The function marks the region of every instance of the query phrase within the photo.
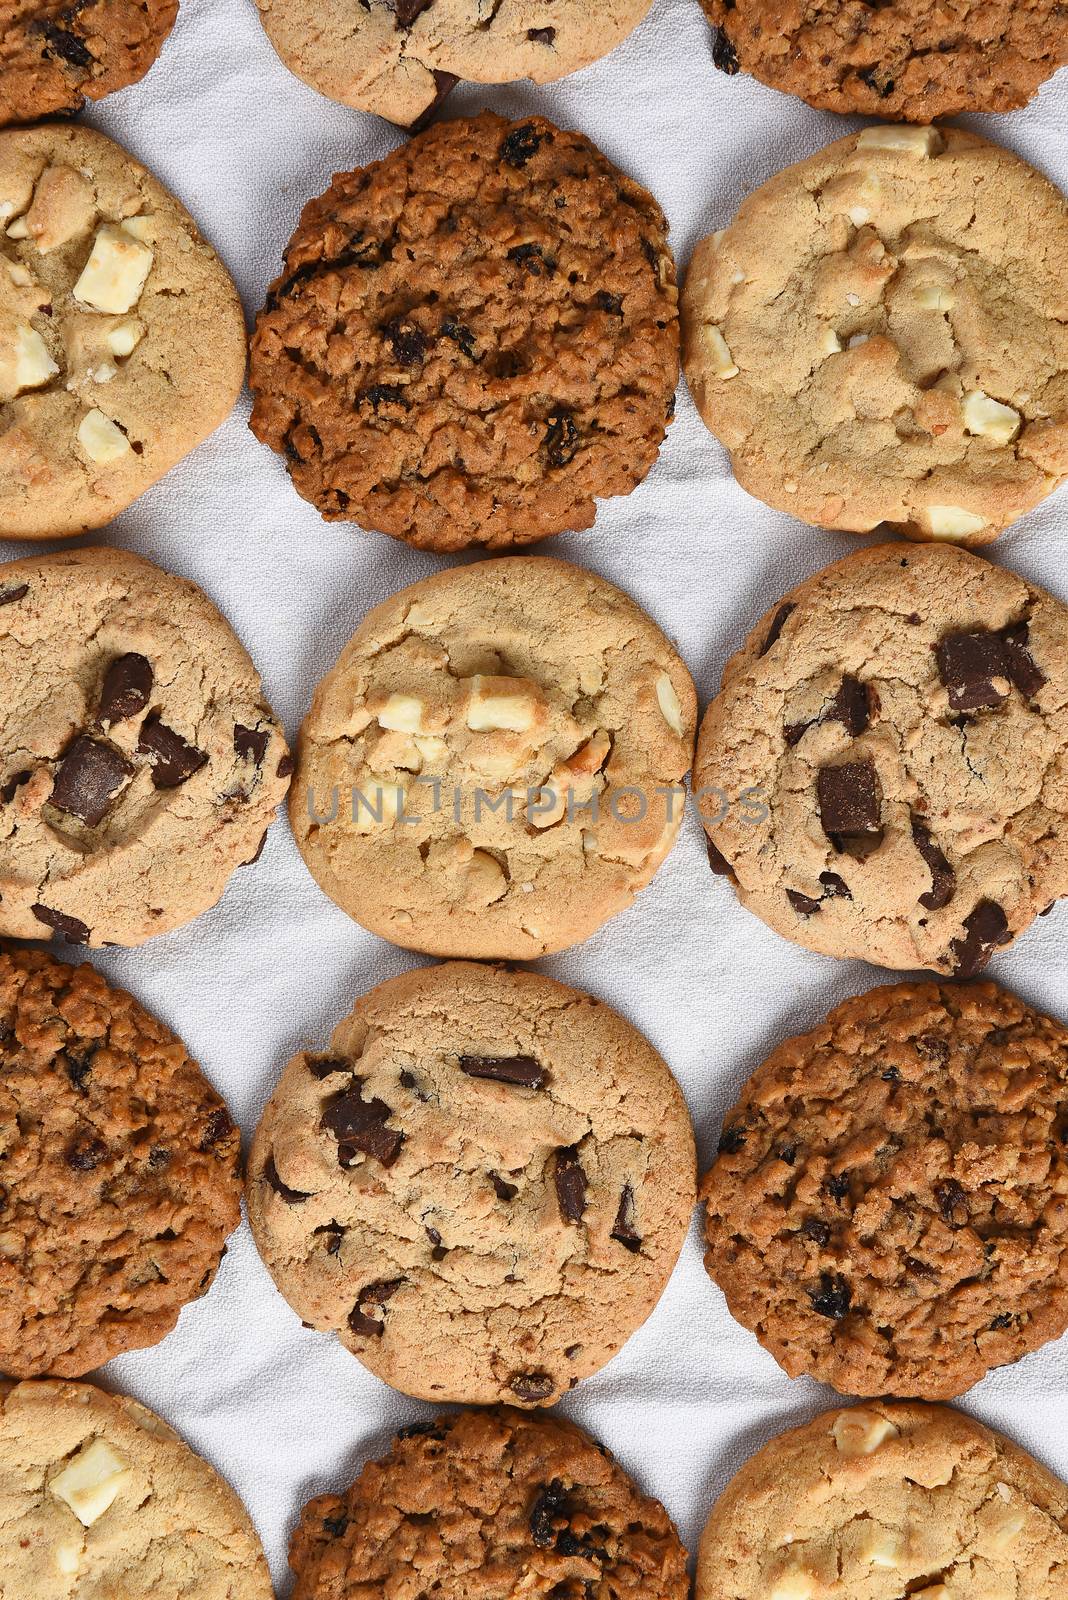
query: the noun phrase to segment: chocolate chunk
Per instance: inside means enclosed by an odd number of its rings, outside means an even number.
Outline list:
[[[869,840],[877,838],[881,831],[881,802],[875,766],[869,759],[836,766],[821,767],[817,777],[817,793],[821,824],[825,833],[833,842],[852,839]]]
[[[952,899],[956,888],[956,875],[947,858],[934,842],[929,829],[922,819],[913,814],[911,818],[912,837],[918,852],[930,870],[932,879],[932,888],[919,896],[919,903],[929,910],[941,909]]]
[[[826,719],[839,721],[851,736],[856,737],[865,732],[871,719],[873,695],[869,686],[853,676],[845,675],[842,680],[836,695],[826,713]]]
[[[706,839],[706,843],[709,866],[713,873],[726,877],[732,881],[737,881],[735,872],[730,863],[710,839]]]
[[[948,1179],[934,1186],[934,1192],[943,1220],[955,1226],[965,1226],[969,1219],[969,1213],[965,1191],[956,1179]]]
[[[879,71],[874,68],[867,68],[860,71],[858,76],[865,85],[882,98],[887,98],[893,93],[895,86],[895,79],[884,72],[880,75]],[[881,4],[883,0],[870,0],[875,5]]]
[[[561,1521],[566,1524],[567,1489],[560,1480],[553,1480],[535,1499],[529,1518],[530,1531],[534,1544],[540,1549],[551,1549],[555,1544]]]
[[[442,1235],[434,1228],[426,1225],[425,1230],[428,1239],[432,1246],[431,1258],[435,1263],[443,1260],[447,1253],[447,1249],[443,1244]]]
[[[418,1438],[429,1438],[442,1443],[447,1435],[442,1422],[433,1421],[411,1422],[396,1431],[395,1437],[398,1442]]]
[[[560,468],[569,464],[577,452],[579,441],[579,432],[573,420],[567,413],[554,413],[549,419],[545,440],[548,462],[551,468]]]
[[[68,30],[46,21],[40,27],[47,41],[47,54],[58,57],[69,65],[82,69],[91,68],[94,64],[94,58],[85,41]]]
[[[881,1080],[885,1082],[898,1083],[902,1081],[902,1076],[900,1070],[895,1066],[891,1066],[881,1074]]]
[[[850,1193],[850,1180],[847,1174],[832,1174],[825,1180],[824,1187],[826,1191],[835,1201],[842,1201]]]
[[[68,1051],[62,1053],[58,1059],[63,1061],[67,1077],[73,1088],[83,1094],[87,1094],[86,1083],[91,1074],[91,1066],[92,1056],[72,1053]]]
[[[1025,620],[1002,630],[1000,636],[1004,644],[1009,679],[1025,699],[1032,699],[1048,680],[1036,665],[1028,647],[1029,635],[1029,623]]]
[[[409,403],[404,391],[401,387],[395,385],[377,384],[368,387],[359,397],[359,401],[367,401],[376,413],[383,406],[397,406],[407,411]]]
[[[851,900],[853,897],[850,889],[840,875],[830,871],[824,871],[819,874],[819,881],[827,893],[821,898],[843,898]]]
[[[211,1111],[198,1147],[201,1152],[208,1152],[232,1134],[235,1128],[232,1118],[223,1106]]]
[[[832,1320],[842,1320],[849,1314],[852,1301],[851,1288],[847,1280],[840,1275],[824,1273],[820,1276],[818,1287],[807,1291],[814,1310],[818,1314]]]
[[[524,124],[512,130],[503,140],[500,150],[501,159],[508,165],[516,169],[522,169],[536,153],[543,141],[550,137],[548,134],[540,132],[531,124]]]
[[[351,1064],[346,1058],[323,1056],[306,1059],[307,1070],[317,1081],[324,1081],[327,1077],[340,1073],[351,1073]]]
[[[338,1164],[345,1169],[354,1165],[361,1154],[377,1160],[386,1168],[391,1167],[398,1157],[404,1138],[404,1134],[386,1125],[394,1112],[377,1096],[367,1101],[362,1098],[361,1086],[358,1081],[354,1088],[336,1096],[329,1102],[320,1121],[320,1128],[333,1134],[338,1143]]]
[[[65,1159],[67,1164],[74,1172],[92,1172],[106,1156],[107,1148],[101,1140],[88,1131],[77,1136],[67,1148]]]
[[[384,1331],[384,1321],[369,1314],[368,1308],[382,1309],[407,1280],[400,1279],[370,1284],[361,1291],[355,1306],[349,1316],[348,1323],[354,1333],[367,1337],[380,1337]]]
[[[555,1386],[551,1376],[542,1372],[515,1373],[509,1380],[508,1386],[522,1401],[535,1402],[547,1399],[552,1393]]]
[[[488,1175],[498,1198],[504,1201],[511,1201],[518,1192],[518,1188],[504,1180],[497,1172],[491,1171]]]
[[[812,898],[799,891],[787,889],[786,894],[789,902],[798,914],[805,917],[818,913],[822,907],[822,900]]]
[[[37,903],[30,907],[35,918],[64,936],[67,943],[73,945],[88,944],[91,930],[77,918]]]
[[[148,1164],[151,1170],[159,1171],[168,1166],[172,1158],[171,1150],[161,1146],[154,1146],[150,1148]]]
[[[0,607],[16,602],[25,597],[29,590],[29,584],[24,584],[7,588],[0,588]]]
[[[313,1235],[323,1239],[326,1253],[335,1257],[339,1255],[345,1231],[339,1223],[332,1221],[331,1223],[313,1229]]]
[[[394,359],[401,365],[407,367],[415,366],[421,363],[425,356],[427,348],[427,340],[420,330],[412,325],[400,322],[392,322],[384,328],[383,333],[390,345]]]
[[[1010,942],[1011,936],[1003,909],[990,899],[979,902],[964,921],[965,937],[952,942],[951,951],[955,964],[955,976],[965,978],[973,977],[986,966],[995,948]]]
[[[586,1208],[586,1179],[575,1146],[557,1150],[555,1162],[554,1179],[560,1212],[564,1221],[573,1225],[581,1222]]]
[[[133,768],[118,751],[85,735],[79,735],[68,748],[56,773],[51,796],[52,805],[93,827],[102,821],[115,797],[133,773]]]
[[[346,1515],[341,1514],[336,1516],[327,1517],[323,1519],[323,1529],[331,1538],[341,1538],[349,1526],[349,1520]]]
[[[251,761],[257,765],[261,764],[269,744],[270,735],[267,729],[253,729],[235,724],[233,739],[235,753],[241,759]]]
[[[310,1193],[297,1191],[284,1183],[278,1173],[273,1154],[268,1156],[264,1169],[264,1177],[266,1181],[287,1205],[296,1205],[304,1202],[310,1197]]]
[[[539,1090],[543,1088],[548,1080],[547,1072],[536,1059],[528,1055],[519,1055],[512,1057],[461,1055],[457,1060],[462,1072],[473,1078],[498,1082]]]
[[[417,118],[407,126],[409,133],[415,134],[428,127],[435,115],[460,80],[455,74],[434,69],[433,75],[435,87],[434,98]]]
[[[717,1153],[719,1156],[736,1154],[745,1146],[748,1130],[744,1124],[735,1124],[731,1126],[724,1126],[719,1141]]]
[[[157,789],[168,789],[180,786],[208,762],[207,754],[188,743],[183,737],[163,723],[159,717],[153,714],[147,718],[141,728],[137,748],[139,754],[150,756],[152,763],[152,782]]]
[[[811,727],[819,725],[819,719],[793,724],[785,724],[783,730],[784,738],[788,749],[796,746]]]
[[[830,1226],[821,1219],[810,1217],[805,1219],[800,1230],[802,1234],[822,1248],[829,1243],[831,1232]]]
[[[556,264],[537,243],[528,242],[510,248],[507,253],[508,259],[524,267],[531,276],[552,276],[556,269]]]
[[[154,681],[154,672],[147,658],[137,653],[127,653],[115,659],[107,669],[102,686],[98,714],[99,722],[109,725],[136,716],[146,708]]]
[[[997,634],[985,628],[970,632],[957,632],[945,636],[936,647],[936,658],[941,679],[947,689],[950,708],[955,711],[967,711],[996,706],[1007,697],[1007,688],[999,687],[994,680],[1010,680],[1009,656],[1004,640]]]
[[[417,18],[432,4],[434,0],[392,0],[397,29],[410,28]]]
[[[527,38],[532,42],[536,42],[551,47],[555,41],[556,31],[553,27],[527,29]]]
[[[471,359],[476,359],[475,336],[470,328],[450,317],[446,317],[441,325],[441,335],[457,345],[465,356]]]
[[[726,33],[721,28],[713,28],[713,40],[712,57],[714,66],[720,71],[727,75],[736,75],[740,69],[740,64],[735,48]]]
[[[765,656],[776,643],[789,616],[795,608],[794,604],[785,601],[776,612],[759,653],[760,658]]]
[[[1001,1331],[1006,1329],[1013,1325],[1015,1319],[1012,1314],[1006,1313],[1000,1313],[993,1319],[989,1325],[989,1331]]]
[[[623,1188],[616,1216],[610,1237],[632,1253],[639,1253],[642,1243],[642,1239],[636,1228],[635,1206],[632,1186],[628,1182]]]
[[[15,773],[0,789],[0,800],[4,803],[10,803],[21,786],[28,782],[33,773],[28,770]]]
[[[263,832],[253,856],[242,863],[242,866],[250,866],[257,863],[261,859],[267,841],[269,829]]]
[[[614,294],[601,290],[594,295],[594,305],[600,310],[610,315],[622,317],[622,300]]]
[[[295,761],[292,755],[288,752],[280,758],[276,771],[276,775],[281,778],[289,777],[295,769]]]

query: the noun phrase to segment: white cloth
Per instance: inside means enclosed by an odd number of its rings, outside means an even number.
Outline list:
[[[316,1492],[345,1485],[402,1421],[430,1413],[374,1379],[332,1339],[305,1330],[270,1283],[243,1225],[208,1296],[184,1312],[177,1330],[156,1348],[113,1361],[101,1379],[156,1408],[237,1487],[261,1531],[280,1597],[289,1592],[285,1544],[301,1503]],[[383,156],[402,136],[383,122],[327,102],[289,74],[275,57],[249,0],[184,0],[174,33],[147,79],[93,111],[89,119],[135,152],[187,205],[232,271],[252,317],[306,200],[322,192],[332,173]],[[261,669],[269,696],[294,736],[314,688],[370,605],[443,563],[383,537],[324,521],[291,490],[281,462],[250,435],[245,402],[222,429],[98,538],[138,551],[199,583],[231,619]],[[692,814],[674,854],[635,905],[580,948],[541,964],[547,972],[602,997],[647,1033],[680,1078],[694,1116],[704,1161],[743,1081],[781,1037],[814,1024],[831,1004],[886,977],[863,965],[822,959],[780,939],[737,905],[725,883],[711,876]],[[96,963],[179,1031],[249,1133],[287,1058],[302,1044],[321,1048],[357,995],[416,959],[365,933],[318,891],[280,818],[257,867],[237,873],[220,906],[188,927],[134,951],[99,953]],[[460,88],[449,103],[453,115],[489,106],[512,116],[538,111],[587,133],[620,166],[652,189],[667,212],[680,265],[702,235],[727,221],[751,187],[854,126],[748,80],[713,71],[708,30],[696,0],[656,0],[652,15],[612,57],[553,87]],[[715,690],[724,657],[790,584],[855,547],[855,540],[811,530],[747,497],[732,481],[723,452],[705,431],[683,386],[660,462],[638,491],[602,506],[595,529],[541,547],[595,569],[636,597],[677,642],[706,700]],[[751,1335],[735,1324],[703,1270],[695,1230],[660,1308],[614,1361],[562,1406],[608,1444],[647,1490],[664,1499],[692,1550],[713,1497],[748,1454],[774,1434],[834,1402],[830,1390],[787,1379]],[[963,1403],[1068,1477],[1068,1344],[1063,1342],[985,1380]],[[1024,113],[972,123],[1068,185],[1068,71]],[[1068,1018],[1063,982],[1068,909],[1042,921],[990,971],[1037,1005]],[[993,547],[992,556],[1067,597],[1068,491],[1047,502]]]

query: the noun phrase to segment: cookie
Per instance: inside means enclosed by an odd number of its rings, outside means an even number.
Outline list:
[[[607,1451],[569,1421],[502,1408],[446,1416],[402,1430],[385,1459],[369,1463],[345,1495],[322,1495],[305,1505],[290,1545],[290,1564],[297,1577],[292,1600],[342,1600],[351,1595],[385,1596],[414,1583],[443,1600],[467,1600],[472,1594],[555,1596],[602,1593],[624,1600],[687,1600],[686,1556],[664,1507],[640,1492]]]
[[[694,687],[682,661],[656,625],[622,592],[587,571],[547,558],[513,557],[445,571],[399,592],[369,613],[316,691],[302,733],[289,814],[306,865],[325,892],[362,925],[399,945],[437,955],[527,960],[581,941],[629,904],[669,853],[681,825],[696,711]]]
[[[228,416],[242,387],[246,349],[243,310],[229,275],[183,208],[143,166],[110,140],[83,125],[51,124],[0,133],[0,339],[0,537],[43,540],[104,526],[213,431]]]
[[[80,110],[86,99],[96,101],[139,80],[153,64],[177,17],[178,0],[79,0],[0,0],[0,126]]]
[[[369,168],[336,176],[327,193],[307,205],[257,323],[252,348],[253,432],[284,458],[294,487],[329,520],[350,520],[424,548],[451,552],[473,544],[501,548],[593,525],[596,499],[629,493],[652,469],[672,413],[678,374],[677,289],[665,218],[654,198],[612,166],[585,138],[537,118],[515,124],[490,113],[436,125]]]
[[[358,12],[343,0],[310,5],[309,0],[257,0],[266,32],[286,67],[322,94],[363,111],[373,112],[403,126],[411,126],[433,111],[460,78],[480,83],[504,83],[528,78],[539,84],[552,81],[583,68],[611,51],[637,27],[650,8],[651,0],[609,0],[592,9],[586,0],[402,0],[372,0]]]
[[[1048,593],[954,546],[889,544],[864,550],[815,574],[769,611],[725,668],[720,693],[708,708],[700,733],[694,778],[714,870],[732,879],[741,901],[779,933],[823,954],[860,959],[891,968],[924,968],[970,978],[1068,888],[1068,608]]]
[[[802,0],[700,0],[714,29],[713,62],[725,74],[746,70],[765,83],[831,111],[922,123],[963,112],[1003,112],[1026,105],[1041,84],[1068,61],[1068,34],[1060,0],[966,0],[951,7],[932,7],[918,0]]]
[[[227,1238],[240,1222],[240,1135],[223,1104],[175,1035],[121,990],[113,989],[88,963],[73,968],[38,950],[0,946],[0,1370],[15,1376],[80,1376],[122,1352],[155,1344],[175,1326],[182,1306],[204,1293],[215,1275]]]
[[[82,1384],[43,1381],[0,1386],[0,1539],[4,1600],[68,1600],[69,1595],[132,1597],[150,1594],[158,1600],[273,1600],[268,1570],[255,1530],[236,1494],[164,1421],[136,1401]]]
[[[694,1146],[688,1110],[670,1071],[645,1038],[605,1005],[538,974],[451,963],[415,970],[372,989],[336,1029],[327,1054],[301,1052],[287,1067],[257,1129],[249,1164],[248,1211],[258,1249],[282,1293],[307,1324],[336,1335],[371,1371],[405,1393],[434,1401],[552,1403],[607,1362],[653,1310],[677,1261],[694,1207]]]
[[[1002,1600],[1018,1595],[1033,1600],[1061,1600],[1068,1557],[1068,1488],[1020,1448],[972,1419],[948,1408],[881,1403],[827,1413],[769,1442],[736,1475],[714,1507],[699,1546],[695,1600],[827,1600],[834,1594],[862,1600]]]
[[[728,450],[740,485],[766,503],[819,526],[864,533],[887,521],[911,537],[983,544],[1040,502],[1068,476],[1068,202],[1043,176],[1005,150],[961,130],[883,126],[853,134],[777,175],[749,196],[731,225],[697,245],[682,297],[685,372],[702,418]]]
[[[993,985],[924,982],[880,987],[838,1006],[818,1029],[783,1043],[755,1073],[725,1121],[717,1159],[702,1183],[709,1274],[723,1289],[733,1316],[754,1333],[792,1378],[808,1373],[843,1393],[945,1399],[961,1394],[994,1367],[1016,1361],[1068,1329],[1068,1029]]]
[[[256,859],[277,806],[286,793],[292,762],[252,662],[225,620],[196,586],[124,551],[92,547],[0,565],[0,919],[0,935],[42,940],[58,933],[69,943],[134,945],[180,926],[215,904],[235,868]]]

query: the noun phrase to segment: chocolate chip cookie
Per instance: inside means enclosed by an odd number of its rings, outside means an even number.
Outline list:
[[[732,880],[741,901],[778,932],[823,954],[856,958],[893,968],[926,968],[970,978],[1068,889],[1068,796],[1064,776],[1068,736],[1068,609],[1045,591],[954,546],[889,544],[853,555],[807,580],[770,610],[725,668],[721,691],[709,707],[700,734],[694,777],[714,870]]]
[[[1068,60],[1068,29],[1060,0],[964,0],[949,6],[933,7],[918,0],[700,0],[715,32],[712,53],[713,64],[728,75],[743,69],[764,82],[828,110],[922,123],[963,112],[1000,112],[1026,105],[1041,84]]]
[[[289,817],[306,865],[327,894],[364,926],[397,944],[432,954],[526,960],[577,943],[631,903],[668,855],[681,825],[696,713],[694,686],[682,661],[654,623],[620,591],[587,571],[547,558],[513,557],[445,571],[401,591],[369,614],[317,690],[303,727]]]
[[[851,135],[770,180],[746,199],[733,223],[697,245],[682,299],[686,376],[706,425],[729,450],[738,483],[766,503],[816,525],[864,533],[886,521],[913,538],[983,544],[1036,505],[1068,477],[1068,301],[1063,264],[1068,254],[1068,201],[1047,179],[1009,152],[961,130],[881,126]]]
[[[250,1519],[232,1489],[156,1415],[132,1399],[81,1384],[46,1381],[0,1386],[0,1542],[5,1600],[67,1600],[71,1595],[128,1597],[151,1595],[159,1600],[272,1600],[273,1592],[264,1556]]]
[[[700,1185],[706,1214],[707,1270],[725,1292],[732,1314],[754,1333],[792,1378],[808,1373],[845,1393],[943,1399],[959,1395],[996,1366],[1016,1361],[1068,1329],[1068,1029],[990,983],[962,985],[928,982],[880,987],[838,1006],[817,1030],[784,1042],[754,1074],[724,1124],[717,1160]]]
[[[182,1306],[204,1293],[215,1275],[227,1237],[240,1222],[240,1135],[227,1110],[174,1034],[86,963],[73,968],[38,950],[0,946],[0,1370],[22,1378],[44,1373],[77,1377],[124,1351],[155,1344],[175,1326]]]
[[[735,1476],[715,1506],[700,1542],[695,1600],[817,1600],[832,1595],[868,1600],[1003,1600],[1016,1595],[1032,1600],[1061,1600],[1068,1563],[1068,1489],[1021,1449],[967,1416],[943,1407],[880,1403],[828,1413],[767,1443]]]
[[[257,1129],[249,1164],[248,1211],[258,1248],[281,1291],[308,1325],[334,1333],[372,1371],[405,1393],[436,1401],[552,1403],[609,1360],[652,1311],[678,1258],[694,1205],[694,1148],[687,1106],[665,1063],[640,1034],[602,1003],[534,973],[451,963],[417,970],[372,989],[337,1028],[326,1054],[302,1052],[288,1065]]]
[[[187,922],[217,902],[235,868],[256,858],[277,806],[287,792],[291,758],[252,663],[227,623],[198,588],[129,553],[99,546],[0,565],[0,928],[1,934],[30,940],[60,935],[69,943],[135,945]]]
[[[81,109],[87,99],[94,101],[141,79],[155,61],[177,17],[178,0],[41,0],[0,0],[0,126]]]
[[[266,32],[285,65],[314,88],[333,99],[408,127],[419,124],[462,78],[481,83],[503,83],[528,78],[539,84],[561,78],[604,56],[632,32],[648,11],[652,0],[603,0],[594,8],[585,0],[416,0],[370,0],[360,9],[340,0],[257,0]]]
[[[369,1464],[345,1495],[320,1495],[304,1507],[290,1546],[290,1563],[297,1577],[292,1600],[340,1600],[358,1593],[390,1593],[404,1579],[446,1600],[467,1600],[472,1594],[525,1594],[536,1600],[582,1594],[612,1595],[621,1600],[687,1600],[686,1556],[664,1507],[642,1494],[605,1449],[561,1417],[537,1417],[503,1407],[451,1416],[402,1430],[386,1458]]]
[[[653,197],[614,168],[587,139],[538,118],[515,124],[488,113],[435,126],[371,167],[337,176],[325,195],[307,204],[257,324],[252,350],[253,432],[284,457],[294,485],[328,520],[350,520],[424,548],[450,552],[474,544],[499,548],[593,525],[596,499],[629,493],[652,469],[669,420],[678,376],[677,292],[665,218]]]
[[[246,349],[243,310],[228,274],[183,208],[144,167],[106,137],[82,125],[48,124],[0,133],[0,538],[41,539],[76,534],[108,523],[216,428],[230,412],[243,384]]]

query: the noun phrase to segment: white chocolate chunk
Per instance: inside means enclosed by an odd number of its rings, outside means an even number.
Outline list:
[[[17,241],[29,238],[29,229],[25,216],[17,218],[7,229],[6,232],[7,237]]]
[[[476,849],[473,853],[466,874],[466,885],[467,897],[479,904],[488,905],[500,900],[507,891],[507,880],[503,870],[495,857],[485,851]]]
[[[76,300],[102,312],[120,314],[129,311],[139,300],[153,262],[153,252],[134,238],[124,228],[105,223],[97,232],[91,254],[73,290]]]
[[[714,375],[722,380],[726,380],[738,374],[739,369],[735,363],[728,345],[719,327],[710,324],[703,327],[700,336]]]
[[[1014,409],[993,399],[980,389],[965,394],[962,407],[965,428],[971,434],[988,438],[999,444],[1005,445],[1013,441],[1020,430],[1022,419]]]
[[[55,1568],[63,1576],[73,1576],[79,1572],[83,1550],[81,1545],[71,1540],[60,1542],[55,1551]]]
[[[105,361],[89,371],[89,376],[92,381],[99,384],[110,382],[118,374],[118,369],[111,361]]]
[[[21,263],[13,262],[6,263],[11,280],[17,287],[29,287],[33,281],[30,273]]]
[[[48,167],[37,182],[31,206],[25,216],[27,233],[41,253],[45,254],[89,233],[96,216],[96,208],[92,189],[82,174],[68,165],[61,164]]]
[[[979,532],[987,527],[987,520],[972,512],[960,507],[936,505],[926,507],[926,515],[930,532],[934,537],[951,538],[965,537]]]
[[[914,1591],[911,1600],[950,1600],[950,1592],[946,1585],[940,1583],[918,1591]]]
[[[851,335],[847,343],[847,348],[851,350],[859,347],[868,342],[869,342],[871,335],[863,333]]]
[[[6,348],[0,348],[0,399],[9,399],[24,391],[39,388],[49,382],[60,370],[53,360],[43,339],[28,323],[19,322],[15,324],[13,342]]]
[[[904,1553],[904,1541],[901,1535],[889,1529],[874,1524],[860,1547],[860,1558],[870,1566],[886,1570],[899,1570]]]
[[[474,732],[499,731],[526,732],[533,726],[536,712],[536,703],[528,685],[522,679],[476,676],[471,679],[471,694],[466,715],[467,727]]]
[[[417,750],[425,761],[433,761],[443,758],[447,751],[447,745],[444,739],[434,736],[421,736],[417,735],[414,740]]]
[[[664,718],[673,732],[681,738],[684,731],[681,704],[671,679],[665,672],[657,678],[656,685],[657,700]]]
[[[1001,1513],[992,1531],[984,1540],[985,1548],[999,1554],[1005,1552],[1019,1537],[1026,1525],[1026,1517],[1023,1511],[1009,1509]]]
[[[869,209],[862,205],[855,205],[850,207],[847,214],[855,227],[860,228],[870,221],[871,213]]]
[[[86,1527],[92,1526],[109,1508],[131,1476],[130,1468],[105,1439],[95,1438],[80,1450],[70,1463],[49,1484],[50,1492],[66,1504]]]
[[[810,1600],[815,1591],[812,1576],[799,1568],[782,1575],[775,1583],[770,1592],[770,1600]]]
[[[422,702],[415,696],[395,693],[389,695],[385,703],[378,712],[376,719],[382,728],[409,733],[415,733],[421,730],[423,707]]]
[[[123,221],[121,225],[124,230],[132,236],[145,244],[150,244],[154,241],[155,231],[154,220],[150,215],[139,214]]]
[[[406,789],[401,784],[386,784],[376,781],[359,784],[353,803],[353,825],[357,833],[370,833],[379,829],[392,827],[404,812],[407,795]]]
[[[860,305],[860,295],[855,292],[848,292],[846,296],[846,300],[849,305],[855,307]]]
[[[131,453],[130,442],[120,428],[98,409],[94,408],[86,413],[77,429],[77,438],[85,453],[96,465],[105,466],[115,464]]]
[[[873,1411],[859,1408],[839,1413],[832,1427],[832,1432],[838,1451],[848,1457],[870,1456],[884,1443],[890,1439],[898,1437],[899,1431],[888,1419]]]
[[[879,149],[907,155],[919,159],[937,156],[945,147],[945,140],[937,129],[930,127],[916,127],[901,125],[882,125],[863,130],[857,140],[857,149]]]
[[[120,358],[128,356],[137,347],[144,335],[145,330],[143,325],[135,319],[129,319],[110,328],[105,335],[105,342],[112,354]]]
[[[953,292],[946,288],[934,285],[925,285],[917,289],[914,296],[916,304],[922,309],[945,313],[953,309],[956,304],[956,298]]]
[[[843,347],[837,333],[833,328],[826,327],[821,335],[819,347],[821,354],[825,357],[841,352]]]

